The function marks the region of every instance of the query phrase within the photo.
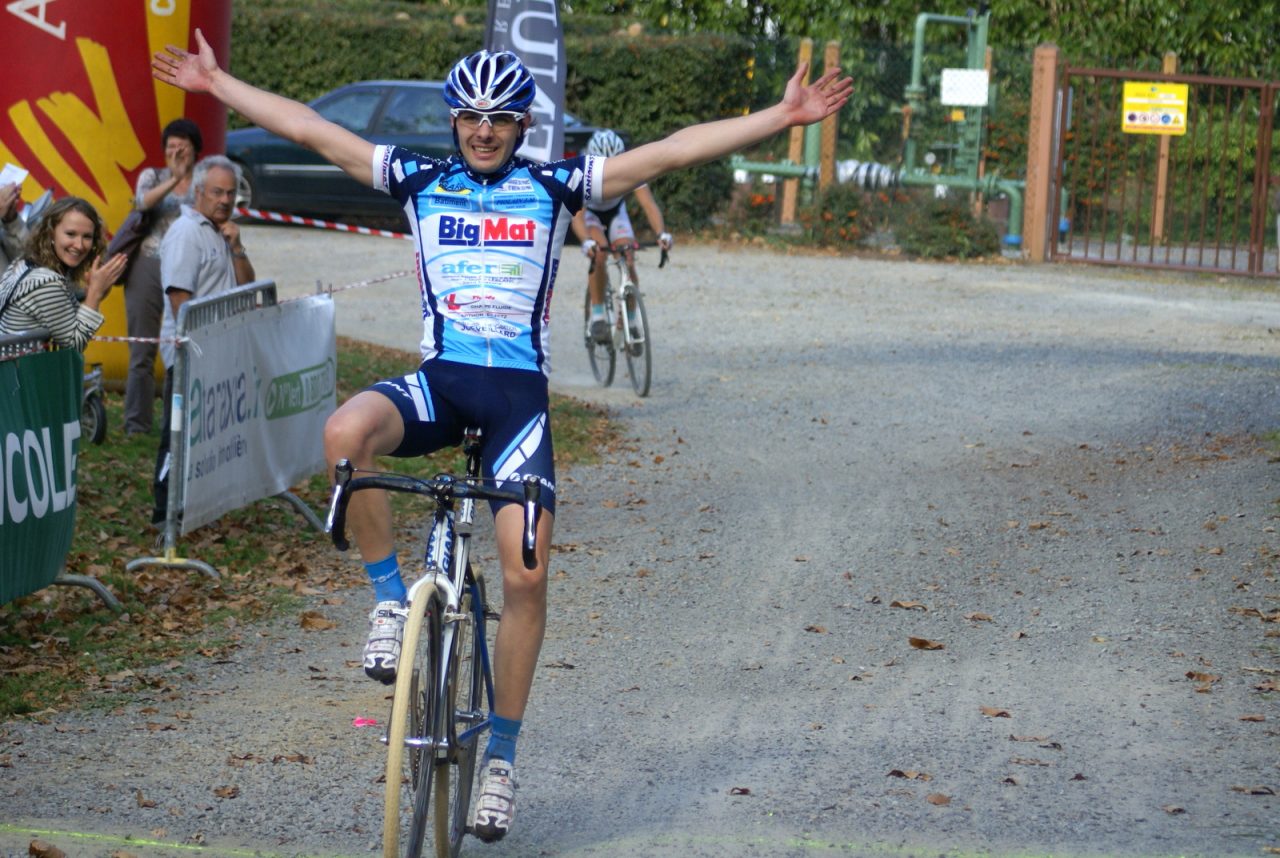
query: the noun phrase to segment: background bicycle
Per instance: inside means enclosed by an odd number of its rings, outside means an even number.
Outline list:
[[[337,464],[328,525],[334,544],[345,551],[345,510],[352,491],[375,488],[426,496],[434,505],[426,542],[424,573],[409,587],[401,652],[387,733],[387,756],[383,827],[383,858],[432,854],[440,858],[456,858],[468,830],[479,742],[491,725],[494,694],[487,621],[500,619],[487,603],[484,578],[470,563],[470,541],[476,499],[521,502],[525,518],[523,558],[527,568],[535,565],[538,484],[536,478],[526,479],[520,492],[484,484],[481,479],[479,432],[467,432],[463,446],[467,461],[465,477],[442,474],[430,479],[385,472],[358,472],[344,459]]]
[[[652,355],[649,322],[640,288],[630,275],[636,247],[624,245],[601,249],[591,264],[593,269],[603,254],[607,267],[605,289],[605,310],[610,336],[606,341],[599,341],[590,335],[589,324],[585,325],[584,343],[595,379],[603,386],[610,386],[614,379],[618,352],[624,355],[633,388],[639,397],[647,396],[650,390],[652,375]],[[590,322],[591,302],[588,290],[584,304],[584,321]],[[668,259],[668,250],[662,247],[659,268],[664,267]]]

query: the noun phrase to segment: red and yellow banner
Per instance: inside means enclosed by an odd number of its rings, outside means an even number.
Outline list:
[[[190,47],[194,28],[199,27],[225,65],[229,50],[231,0],[6,0],[0,7],[0,40],[5,70],[0,77],[0,166],[9,162],[30,172],[22,189],[22,198],[30,202],[52,187],[55,197],[80,196],[94,204],[112,230],[121,223],[131,207],[135,178],[145,166],[164,166],[160,132],[166,123],[183,115],[193,119],[202,130],[205,154],[224,151],[226,110],[210,96],[190,96],[151,78],[151,55],[169,44]]]

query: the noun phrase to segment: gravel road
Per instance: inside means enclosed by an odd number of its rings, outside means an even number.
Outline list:
[[[612,408],[628,441],[607,463],[561,473],[549,632],[521,746],[519,816],[513,835],[494,847],[468,841],[464,854],[496,856],[1256,856],[1280,849],[1280,662],[1276,463],[1265,439],[1279,427],[1280,310],[1273,284],[1062,266],[926,264],[681,245],[661,272],[651,251],[640,261],[656,340],[653,394],[637,401],[623,377],[608,391],[594,385],[580,343],[582,256],[566,252],[555,307],[554,387]],[[23,855],[35,835],[76,856],[341,856],[373,854],[379,841],[381,744],[355,717],[385,718],[390,702],[355,669],[368,603],[362,589],[316,605],[338,628],[304,632],[293,619],[241,632],[243,644],[228,661],[197,660],[153,671],[152,688],[113,708],[0,725],[0,855]],[[252,225],[244,237],[260,276],[275,276],[286,295],[378,277],[411,267],[406,241]],[[404,278],[337,293],[339,332],[406,349],[418,342],[415,286]]]

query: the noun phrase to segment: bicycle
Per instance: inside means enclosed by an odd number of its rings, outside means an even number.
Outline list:
[[[435,507],[425,548],[425,573],[410,586],[404,611],[405,623],[388,730],[383,739],[387,746],[383,828],[383,858],[417,858],[423,854],[434,789],[433,847],[436,858],[456,858],[467,832],[479,740],[491,728],[494,693],[486,623],[501,617],[487,604],[484,579],[469,563],[470,539],[476,500],[506,500],[524,505],[523,561],[528,569],[536,566],[536,523],[540,487],[536,477],[526,477],[519,491],[483,485],[480,475],[480,432],[468,429],[464,435],[465,477],[444,474],[428,479],[387,472],[366,471],[363,477],[345,458],[337,463],[327,525],[336,548],[346,551],[345,514],[350,494],[361,489],[378,488],[430,497]]]
[[[616,354],[624,353],[633,388],[639,397],[646,397],[650,391],[652,364],[649,323],[640,286],[631,279],[629,262],[634,259],[635,246],[600,247],[613,271],[606,274],[604,306],[611,338],[603,344],[590,335],[591,299],[588,289],[584,306],[584,340],[593,374],[601,385],[607,387],[612,384],[616,368]],[[668,251],[663,247],[658,268],[662,268],[668,262]],[[599,257],[598,253],[591,263],[590,274]]]

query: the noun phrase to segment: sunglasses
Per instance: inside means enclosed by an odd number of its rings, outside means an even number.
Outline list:
[[[498,111],[482,113],[477,111],[454,108],[449,111],[458,124],[470,129],[478,128],[482,123],[487,122],[495,130],[509,130],[515,127],[525,114],[517,112],[503,111]]]

